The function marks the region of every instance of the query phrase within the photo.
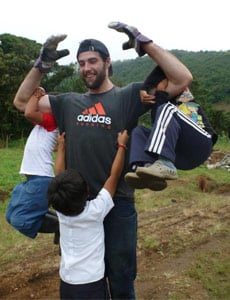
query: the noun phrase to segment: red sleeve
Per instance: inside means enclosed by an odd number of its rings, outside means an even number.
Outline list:
[[[43,120],[39,125],[43,127],[48,131],[52,131],[57,128],[56,122],[53,114],[46,113],[42,113],[43,115]]]

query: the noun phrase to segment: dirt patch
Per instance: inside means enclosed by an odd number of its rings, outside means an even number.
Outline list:
[[[221,161],[226,155],[226,152],[220,151],[216,150],[218,151],[213,151],[210,157],[207,162],[211,164],[214,164]]]
[[[0,190],[0,201],[4,201],[8,198],[9,194],[10,193]]]
[[[144,299],[148,300],[152,299],[156,300],[169,299],[188,299],[201,300],[210,299],[207,292],[198,281],[194,280],[186,275],[187,270],[192,267],[194,260],[201,252],[203,256],[217,247],[229,254],[228,246],[226,242],[226,236],[219,236],[212,239],[207,239],[204,243],[191,248],[192,249],[186,249],[180,253],[172,257],[163,256],[158,254],[148,253],[144,255],[142,254],[139,259],[139,273],[146,274],[137,280],[136,288],[139,299]],[[176,294],[178,298],[169,298],[175,294]]]
[[[199,208],[191,201],[184,201],[182,197],[181,199],[172,199],[171,204],[166,207],[156,208],[146,211],[139,212],[139,218],[138,246],[137,250],[138,260],[138,272],[136,282],[136,292],[138,300],[152,300],[175,299],[182,300],[186,299],[201,300],[211,299],[207,291],[199,281],[188,275],[188,270],[193,266],[200,255],[210,257],[217,251],[223,257],[229,258],[229,237],[226,231],[220,228],[229,228],[229,222],[230,208],[229,201],[223,201],[223,205],[212,207],[208,209],[204,206]],[[18,258],[11,262],[0,263],[1,270],[0,275],[0,299],[17,299],[21,300],[32,299],[59,299],[59,276],[58,272],[60,256],[58,254],[58,246],[52,244],[52,236],[48,237],[41,234],[36,239],[36,251],[31,252],[29,249],[18,248]],[[229,189],[227,188],[215,192],[224,199],[229,199]],[[28,253],[27,257],[20,258],[20,252],[24,252]],[[146,191],[146,197],[154,192]],[[182,182],[176,181],[172,184],[179,184]],[[203,192],[198,195],[203,198]]]

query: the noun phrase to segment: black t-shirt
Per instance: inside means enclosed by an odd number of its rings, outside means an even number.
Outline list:
[[[100,94],[92,94],[88,93],[84,94],[73,93],[69,93],[57,95],[49,95],[51,106],[60,131],[65,131],[66,143],[66,158],[67,168],[73,168],[78,170],[83,176],[89,185],[90,189],[90,199],[95,198],[109,176],[113,160],[117,150],[116,144],[117,140],[117,135],[119,131],[126,129],[130,132],[137,124],[139,116],[146,112],[148,107],[141,103],[139,91],[142,83],[133,83],[123,88],[113,87],[110,91]],[[124,179],[124,175],[128,170],[129,150],[127,151],[125,167],[119,183],[117,191],[115,196],[133,198],[134,190],[125,183]]]

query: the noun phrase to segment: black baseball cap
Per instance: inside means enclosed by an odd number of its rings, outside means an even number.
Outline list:
[[[101,41],[94,39],[86,39],[81,42],[77,52],[77,59],[79,55],[79,54],[83,52],[89,51],[93,51],[98,52],[100,53],[103,59],[105,59],[110,56],[109,52],[107,48]]]
[[[107,59],[105,58],[111,57],[107,48],[101,41],[94,39],[86,39],[81,42],[77,52],[77,60],[79,55],[79,54],[83,52],[92,51],[99,52],[101,56],[104,61]],[[112,76],[113,72],[112,65],[110,65],[109,70],[109,76]]]

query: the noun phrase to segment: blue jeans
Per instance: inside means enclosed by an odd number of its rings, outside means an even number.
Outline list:
[[[6,218],[9,224],[10,224],[16,229],[23,234],[33,239],[35,238],[43,222],[44,217],[48,210],[47,189],[50,181],[53,177],[41,176],[28,176],[26,181],[22,182],[15,186],[13,191],[11,197],[6,213]]]
[[[137,215],[134,202],[134,199],[126,198],[114,198],[115,205],[106,217],[104,222],[105,234],[105,259],[106,275],[108,278],[111,297],[113,299],[135,299],[134,282],[136,275],[136,256],[137,234]]]

